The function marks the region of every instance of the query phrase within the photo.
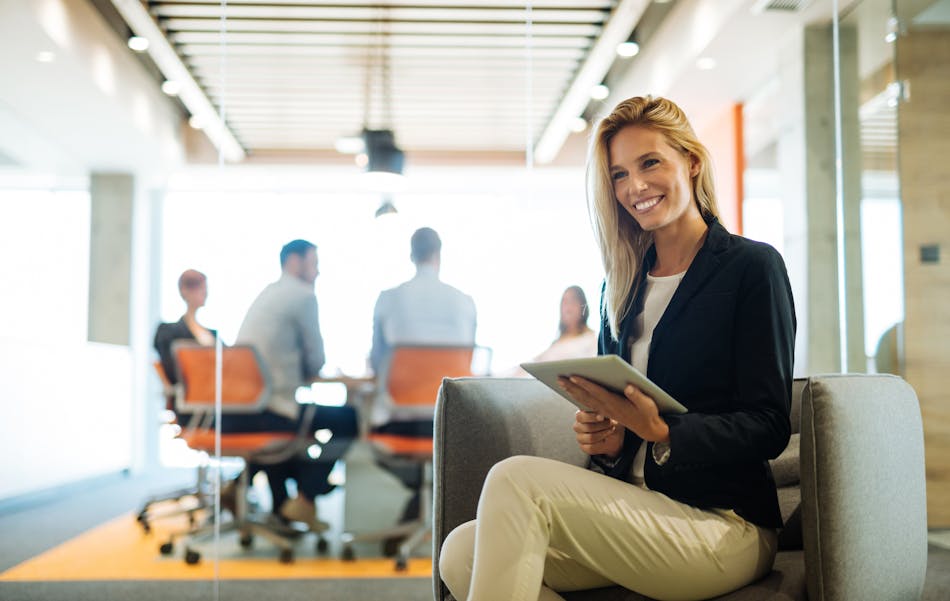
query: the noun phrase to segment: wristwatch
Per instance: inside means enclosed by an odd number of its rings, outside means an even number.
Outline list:
[[[669,460],[671,451],[669,442],[657,442],[653,444],[652,452],[653,460],[657,465],[662,466]]]

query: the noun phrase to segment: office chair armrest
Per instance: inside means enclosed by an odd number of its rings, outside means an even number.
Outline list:
[[[912,388],[899,377],[886,375],[835,375],[811,377],[802,396],[801,476],[803,533],[809,599],[831,601],[854,599],[917,599],[921,596],[927,563],[927,534],[923,434],[918,400]]]

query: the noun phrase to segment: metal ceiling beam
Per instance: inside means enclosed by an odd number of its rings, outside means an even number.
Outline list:
[[[556,156],[570,132],[571,121],[581,114],[589,102],[591,88],[601,82],[616,58],[616,46],[626,40],[648,6],[651,0],[621,0],[607,22],[600,37],[590,51],[551,119],[534,148],[534,157],[536,162],[543,164],[551,162]]]
[[[265,46],[298,46],[321,45],[337,48],[356,47],[371,48],[380,41],[375,34],[367,33],[295,32],[291,33],[238,31],[229,30],[225,38],[229,49],[244,45]],[[495,35],[490,32],[479,34],[454,34],[444,33],[422,34],[393,34],[387,38],[388,48],[393,50],[403,47],[439,47],[451,51],[460,47],[503,47],[523,49],[527,46],[524,32],[520,35]],[[217,49],[220,43],[220,33],[208,31],[179,31],[168,34],[170,40],[178,45],[201,46]],[[539,50],[549,48],[568,48],[587,49],[593,36],[537,37],[532,40],[532,48]]]
[[[320,46],[262,45],[237,45],[228,47],[228,57],[235,56],[275,57],[298,56],[343,56],[350,55],[361,47]],[[434,49],[440,49],[447,52],[451,52],[453,57],[460,56],[503,56],[510,57],[514,60],[525,60],[525,47],[465,47],[461,46],[401,47],[396,46],[389,49],[389,57],[432,57]],[[532,55],[542,55],[549,58],[581,59],[585,51],[581,48],[533,48]],[[184,45],[179,48],[183,56],[189,57],[198,55],[205,56],[217,51],[215,46],[208,45]]]
[[[609,10],[614,0],[533,0],[532,5],[533,10],[541,9],[560,8],[571,9],[576,8]],[[387,0],[386,7],[397,7],[406,6],[415,7],[478,8],[484,0]],[[379,0],[334,0],[333,4],[339,6],[376,6],[380,4]],[[493,7],[524,8],[526,0],[490,0]],[[280,0],[279,3],[285,5],[313,5],[315,0]],[[261,4],[263,0],[229,0],[228,5]],[[196,0],[165,0],[158,5],[191,4]],[[208,4],[208,0],[203,1]]]
[[[148,52],[166,79],[179,82],[181,87],[179,97],[190,113],[205,122],[204,132],[215,146],[220,150],[227,161],[236,162],[243,160],[246,154],[244,149],[222,119],[218,112],[193,78],[140,0],[112,0],[113,4],[135,35],[145,38],[149,41]]]
[[[161,4],[152,9],[152,14],[161,18],[220,18],[223,11],[229,19],[303,20],[307,19],[323,21],[356,20],[379,21],[381,13],[380,6],[372,4],[345,7],[330,6],[244,5],[230,4],[224,12],[220,4],[185,4],[177,5]],[[499,23],[504,22],[525,23],[527,15],[523,3],[520,7],[448,8],[444,6],[420,7],[388,7],[385,14],[390,21],[425,21],[429,22],[450,21],[473,23]],[[543,9],[533,8],[531,14],[533,23],[576,23],[599,22],[603,16],[603,11],[595,9]]]
[[[257,19],[227,19],[227,29],[229,36],[234,32],[277,33],[367,34],[378,38],[381,31],[381,21],[332,21]],[[523,38],[529,29],[527,23],[451,22],[447,21],[427,22],[386,21],[385,32],[390,39],[405,35],[441,35],[445,36],[468,35],[517,36]],[[600,27],[591,23],[568,23],[538,24],[532,22],[531,33],[538,37],[594,37],[600,33]],[[218,34],[221,19],[184,19],[175,18],[162,20],[162,27],[170,32]]]

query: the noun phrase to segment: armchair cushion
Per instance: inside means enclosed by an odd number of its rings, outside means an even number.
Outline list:
[[[788,446],[776,459],[770,461],[772,471],[776,486],[780,488],[799,484],[800,478],[799,462],[800,450],[800,434],[796,433],[791,435]]]

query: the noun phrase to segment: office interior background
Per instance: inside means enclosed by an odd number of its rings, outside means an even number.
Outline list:
[[[328,361],[324,374],[364,372],[377,293],[411,277],[408,237],[419,226],[433,226],[443,237],[442,279],[473,295],[478,309],[478,343],[492,351],[484,369],[498,374],[539,353],[555,338],[561,290],[575,283],[597,304],[603,271],[591,231],[585,200],[584,165],[590,128],[622,98],[645,94],[667,96],[681,105],[713,155],[719,199],[727,229],[774,245],[785,257],[797,304],[796,375],[886,371],[904,376],[920,397],[926,444],[929,527],[950,528],[950,267],[950,166],[950,0],[547,0],[332,2],[73,0],[0,0],[0,279],[4,285],[0,356],[4,392],[0,428],[0,512],[15,512],[111,477],[135,477],[163,467],[158,417],[163,401],[153,369],[152,336],[158,321],[176,321],[183,309],[176,287],[178,273],[190,267],[208,274],[210,295],[199,319],[232,343],[245,311],[259,290],[279,275],[278,250],[289,239],[306,238],[318,244],[321,274],[316,285]],[[391,130],[406,159],[401,177],[373,180],[345,144],[366,128]],[[129,48],[132,35],[148,40],[147,50]],[[336,403],[339,390],[313,391]]]

